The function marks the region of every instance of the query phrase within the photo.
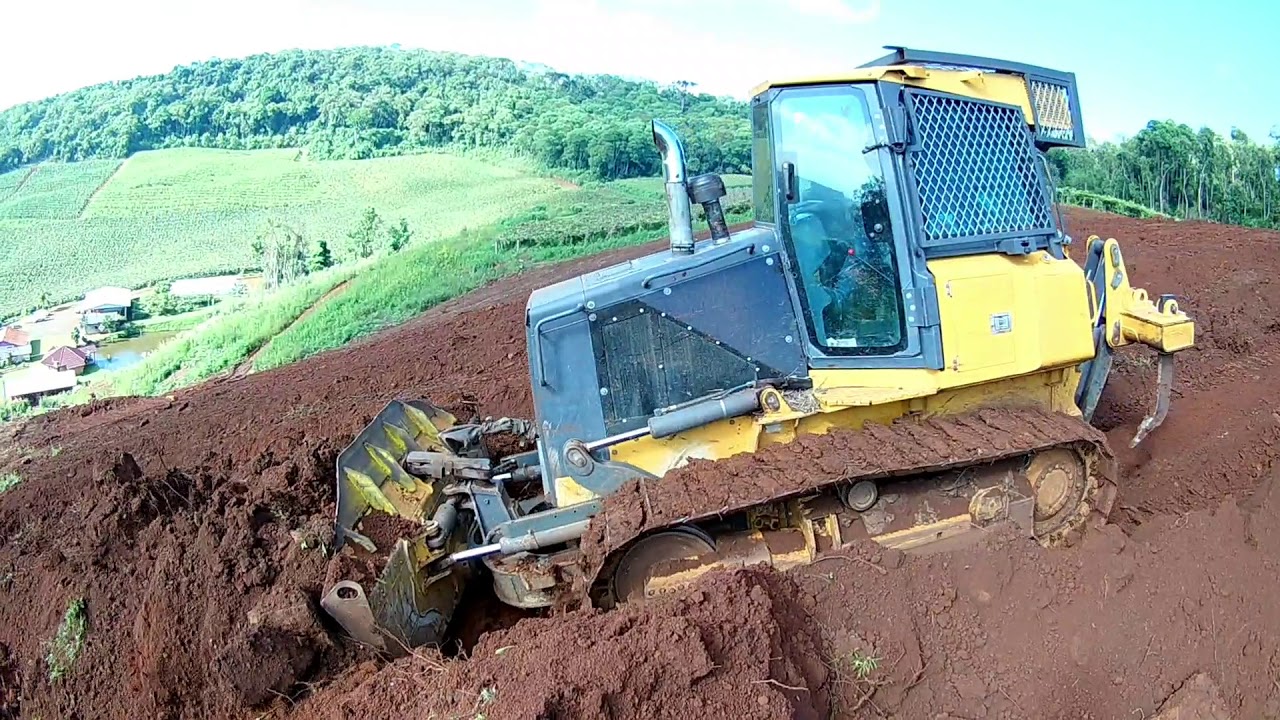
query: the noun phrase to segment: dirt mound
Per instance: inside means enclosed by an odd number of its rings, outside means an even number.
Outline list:
[[[321,543],[328,538],[333,508],[333,464],[340,449],[393,397],[428,397],[465,420],[474,416],[531,416],[524,348],[523,304],[530,289],[645,251],[631,248],[611,255],[528,272],[516,279],[440,306],[414,322],[359,344],[275,371],[200,385],[165,398],[106,400],[49,414],[4,431],[0,469],[18,473],[23,482],[0,498],[0,642],[16,658],[3,677],[22,677],[21,709],[30,717],[229,717],[282,696],[294,695],[364,655],[331,635],[317,604],[327,571]],[[70,601],[85,598],[88,617],[85,643],[70,672],[54,681],[44,659]]]
[[[354,717],[404,718],[455,717],[524,720],[547,718],[682,718],[699,716],[753,718],[825,718],[827,669],[817,630],[799,605],[795,584],[776,573],[754,570],[715,573],[697,592],[609,612],[578,611],[553,618],[527,620],[510,629],[485,635],[468,661],[446,661],[427,653],[401,660],[375,673],[369,667],[332,685],[298,708],[293,717],[310,720],[335,720]]]
[[[17,472],[22,482],[0,496],[0,641],[6,653],[0,672],[0,716],[88,718],[223,718],[258,713],[327,680],[352,690],[351,707],[392,707],[394,696],[436,682],[416,665],[398,663],[375,673],[359,649],[342,642],[316,609],[327,566],[320,546],[333,510],[333,461],[342,446],[392,397],[427,397],[462,417],[531,415],[523,310],[530,289],[654,249],[656,244],[520,275],[434,309],[412,323],[287,368],[198,386],[166,398],[107,401],[53,413],[0,435],[0,473]],[[876,674],[861,679],[843,667],[825,682],[847,710],[899,707],[905,716],[974,715],[986,703],[1006,702],[1014,716],[1060,715],[1059,705],[1102,717],[1129,716],[1133,706],[1153,712],[1161,698],[1197,670],[1209,671],[1236,709],[1267,708],[1266,674],[1276,675],[1275,620],[1267,615],[1275,567],[1260,560],[1274,533],[1222,500],[1244,495],[1270,473],[1280,421],[1264,388],[1277,378],[1277,333],[1267,310],[1279,304],[1272,278],[1280,267],[1280,234],[1203,224],[1137,221],[1069,210],[1070,232],[1080,241],[1089,230],[1121,239],[1135,283],[1155,291],[1178,293],[1200,324],[1199,348],[1183,354],[1171,418],[1137,452],[1113,441],[1121,466],[1120,504],[1133,536],[1118,554],[1091,548],[1112,575],[1085,568],[1085,548],[1057,559],[990,554],[928,561],[1010,568],[997,594],[1012,617],[1011,632],[970,629],[966,646],[961,619],[995,618],[993,610],[964,594],[968,576],[951,566],[909,563],[885,576],[858,561],[821,563],[801,596],[814,619],[802,627],[853,628],[857,638],[831,637],[819,653],[843,657],[850,647],[884,656]],[[654,612],[627,609],[635,628],[609,643],[593,641],[620,618],[586,616],[591,632],[575,635],[567,619],[529,620],[509,631],[519,647],[537,648],[546,657],[521,656],[523,671],[501,669],[517,650],[495,655],[502,635],[485,636],[474,660],[448,671],[448,689],[471,688],[473,704],[485,682],[516,683],[498,702],[519,717],[525,692],[544,702],[618,698],[617,714],[674,711],[676,704],[643,707],[644,692],[697,691],[721,681],[716,669],[694,680],[698,651],[736,667],[723,677],[822,687],[796,658],[791,669],[749,663],[714,640],[750,630],[758,638],[743,645],[774,658],[804,633],[770,609],[772,620],[753,626],[758,612],[780,604],[775,582],[755,574],[722,592],[704,584],[708,608],[687,598]],[[1128,439],[1145,411],[1152,367],[1132,352],[1120,361],[1098,417],[1113,439]],[[670,648],[696,660],[637,678],[591,672],[648,656],[625,649],[661,632],[678,628],[690,641]],[[55,679],[46,659],[71,601],[84,598],[85,628],[69,668]],[[758,714],[803,712],[802,691],[727,679],[737,696],[767,698]],[[582,692],[552,698],[553,687],[514,680],[536,670]],[[768,599],[749,606],[751,584],[765,587]],[[920,649],[896,634],[903,627],[914,630]],[[559,716],[572,717],[589,706],[564,706]]]
[[[1076,255],[1081,255],[1088,234],[1115,238],[1121,243],[1133,284],[1151,292],[1173,294],[1197,322],[1196,348],[1179,353],[1172,411],[1163,426],[1134,451],[1126,446],[1152,401],[1155,376],[1154,354],[1142,347],[1120,352],[1094,422],[1106,430],[1119,457],[1123,478],[1121,510],[1137,523],[1160,513],[1178,513],[1210,504],[1227,495],[1247,493],[1265,474],[1276,457],[1280,435],[1280,418],[1265,388],[1280,386],[1280,326],[1271,309],[1280,305],[1280,233],[1193,221],[1139,220],[1072,208],[1066,213],[1067,229],[1076,241]]]

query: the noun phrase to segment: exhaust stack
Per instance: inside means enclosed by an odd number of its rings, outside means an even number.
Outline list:
[[[679,137],[671,127],[655,118],[652,122],[653,139],[662,159],[666,199],[668,208],[670,247],[673,254],[692,254],[694,250],[691,205],[686,179],[685,151]]]

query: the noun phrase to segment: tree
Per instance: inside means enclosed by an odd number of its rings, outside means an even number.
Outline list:
[[[381,233],[383,221],[373,207],[368,207],[363,213],[357,227],[348,233],[348,237],[353,241],[353,249],[357,257],[366,258],[372,255],[374,246],[377,238]]]
[[[47,292],[41,292],[38,303],[40,308],[48,308],[51,304],[50,297]]]
[[[407,245],[413,233],[408,227],[406,219],[401,218],[398,224],[389,227],[387,233],[389,240],[389,246],[392,252],[397,252]]]
[[[158,285],[150,303],[149,314],[158,316],[172,314],[175,308],[175,304],[174,299],[171,293],[171,283],[163,282]]]
[[[317,249],[312,258],[312,269],[317,271],[329,268],[334,265],[334,260],[330,249],[326,240],[319,240]]]
[[[258,237],[262,247],[262,270],[267,288],[276,288],[306,275],[310,272],[306,242],[301,234],[290,227],[271,218]]]

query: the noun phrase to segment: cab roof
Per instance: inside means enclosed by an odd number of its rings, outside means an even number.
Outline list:
[[[910,49],[898,46],[885,46],[893,52],[845,72],[771,80],[757,85],[750,94],[755,97],[773,88],[802,85],[865,82],[884,80],[901,82],[905,80],[923,81],[934,73],[971,77],[975,74],[992,73],[1005,75],[1030,76],[1061,84],[1075,85],[1074,74],[1022,63],[976,56]]]

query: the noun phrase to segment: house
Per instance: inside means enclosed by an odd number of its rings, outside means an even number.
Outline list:
[[[28,333],[14,326],[8,326],[0,330],[0,366],[28,361],[32,354],[32,344]]]
[[[3,381],[3,395],[8,402],[23,400],[33,405],[39,402],[42,397],[71,390],[76,386],[77,378],[75,372],[53,370],[43,366],[36,366],[30,369],[6,376]]]
[[[117,324],[124,321],[124,316],[116,313],[107,313],[89,312],[81,315],[80,327],[83,334],[98,335],[114,331],[113,323]]]
[[[98,313],[107,314],[112,313],[120,315],[128,319],[132,303],[133,293],[130,289],[119,287],[102,287],[86,293],[84,299],[80,304],[81,313]]]
[[[93,364],[96,356],[96,347],[91,344],[77,348],[66,346],[61,346],[54,349],[41,360],[41,364],[50,369],[57,371],[69,371],[77,375],[82,374],[88,365]]]

